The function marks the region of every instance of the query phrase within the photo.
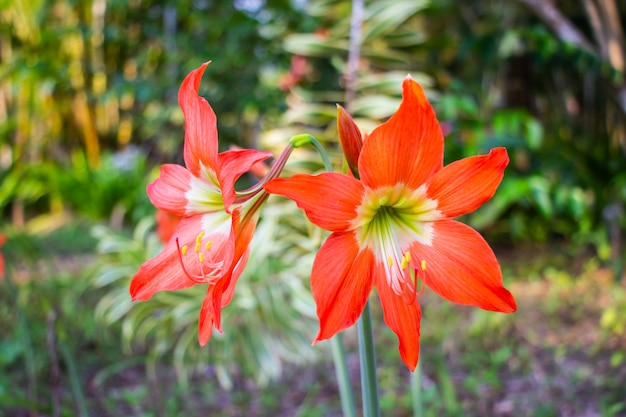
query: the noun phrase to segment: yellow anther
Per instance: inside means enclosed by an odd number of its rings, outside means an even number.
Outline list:
[[[421,268],[424,272],[426,269],[426,262],[427,261],[423,260],[421,262]]]
[[[201,245],[200,245],[199,241],[197,244],[196,242],[195,248],[195,252],[198,253]]]
[[[410,252],[406,251],[401,261],[401,269],[405,269],[409,264],[411,261],[411,257]]]
[[[388,255],[387,260],[389,267],[393,266],[393,260],[391,256],[389,256]]]
[[[204,236],[204,232],[200,232],[196,238],[196,245],[198,245]]]
[[[184,245],[181,250],[181,252],[183,256],[186,255],[187,249],[188,251],[188,246],[186,245]]]
[[[211,246],[212,246],[212,242],[211,241],[207,241],[207,244],[206,242],[205,248],[207,251],[210,250]]]
[[[203,253],[199,253],[198,256],[198,258],[201,264],[202,263],[204,262],[204,255]]]

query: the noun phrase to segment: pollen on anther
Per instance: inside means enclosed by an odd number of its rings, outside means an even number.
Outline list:
[[[203,231],[199,233],[196,238],[196,244],[199,244],[203,237],[204,237],[204,233]]]
[[[207,241],[206,246],[205,244],[205,248],[207,251],[210,250],[210,249],[212,245],[212,241]]]
[[[204,262],[204,255],[203,253],[199,253],[198,256],[198,258],[201,264],[202,263]]]
[[[388,255],[387,260],[389,267],[393,266],[393,260],[391,256],[389,256]]]
[[[426,270],[426,262],[427,261],[423,260],[421,262],[421,266],[420,264],[422,271],[424,271]]]
[[[195,252],[198,253],[200,248],[200,243],[196,243],[195,248]]]
[[[186,245],[184,245],[181,250],[181,252],[183,256],[186,255],[187,249],[188,251],[188,246]]]
[[[407,251],[403,257],[401,263],[401,269],[405,269],[409,264],[411,261],[411,257],[410,252]]]

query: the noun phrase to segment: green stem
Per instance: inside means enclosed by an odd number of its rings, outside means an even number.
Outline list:
[[[332,352],[339,389],[343,414],[346,417],[356,417],[356,411],[353,393],[348,371],[345,351],[342,340],[341,335],[337,334],[331,340]],[[293,137],[289,140],[294,149],[307,144],[313,145],[322,159],[326,172],[333,172],[333,168],[329,158],[324,148],[316,138],[308,134],[301,134]]]
[[[371,313],[368,301],[358,322],[358,333],[361,375],[363,410],[363,417],[380,417],[380,412],[376,371],[376,364],[372,325]]]
[[[316,138],[309,134],[298,134],[300,135],[293,136],[290,140],[291,145],[295,148],[299,148],[306,144],[311,144],[316,150],[320,156],[322,160],[324,167],[327,172],[333,172],[333,168],[328,155],[325,150],[321,144]]]
[[[349,377],[345,351],[341,336],[340,334],[336,334],[331,340],[331,345],[336,374],[340,395],[343,415],[346,417],[356,417],[356,411],[352,389]]]
[[[424,417],[424,412],[422,390],[422,381],[423,377],[422,370],[421,359],[420,359],[415,370],[411,375],[411,395],[413,407],[413,417]]]

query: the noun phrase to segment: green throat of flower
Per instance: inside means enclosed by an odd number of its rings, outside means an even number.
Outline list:
[[[426,267],[426,260],[418,259],[411,255],[412,247],[417,244],[432,245],[433,222],[442,218],[437,208],[437,201],[427,198],[425,186],[412,190],[402,183],[394,186],[381,187],[374,189],[367,189],[358,208],[354,226],[360,246],[371,250],[375,256],[378,265],[384,269],[386,281],[397,295],[401,295],[410,302],[415,299],[416,287],[415,274],[420,271],[424,271]]]

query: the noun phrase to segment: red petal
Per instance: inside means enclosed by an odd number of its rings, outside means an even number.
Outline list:
[[[358,171],[358,160],[363,144],[363,139],[360,130],[351,117],[344,108],[338,105],[337,126],[339,139],[348,165],[353,174],[357,177]]]
[[[402,182],[412,188],[417,188],[443,166],[443,135],[435,114],[420,85],[408,77],[403,83],[403,98],[398,110],[389,120],[378,127],[365,140],[359,161],[359,171],[360,177],[364,184],[371,188],[376,188],[380,186],[392,186]]]
[[[214,325],[215,311],[214,313],[213,296],[214,286],[209,286],[207,293],[203,301],[199,316],[198,333],[198,341],[200,346],[206,345],[212,335]]]
[[[139,270],[131,280],[130,289],[130,295],[133,300],[148,300],[155,292],[166,290],[176,290],[186,288],[197,284],[186,277],[182,269],[175,239],[170,239],[168,243],[160,254],[154,258],[142,264]],[[201,229],[201,220],[200,215],[188,218],[184,218],[176,229],[175,234],[182,241],[194,240]]]
[[[233,297],[235,286],[239,277],[243,271],[247,262],[249,251],[246,251],[243,256],[237,263],[231,274],[228,274],[214,285],[210,285],[202,305],[199,317],[198,332],[198,339],[200,346],[204,346],[209,341],[214,328],[222,334],[221,317],[221,309],[229,304]]]
[[[150,200],[154,206],[168,213],[179,216],[195,214],[187,211],[187,207],[188,201],[185,193],[190,189],[191,177],[191,173],[186,169],[179,165],[169,164],[161,165],[160,177],[147,186],[147,193]]]
[[[364,189],[362,184],[357,180],[344,174],[332,173],[323,173],[315,176],[303,174],[295,175],[289,178],[281,178],[273,180],[265,184],[265,188],[269,193],[282,195],[295,201],[298,206],[305,211],[310,221],[322,228],[332,231],[342,231],[351,228],[351,222],[356,216],[356,208],[360,205]]]
[[[216,165],[218,146],[218,137],[215,113],[207,101],[198,95],[199,86],[204,72],[209,63],[208,61],[195,70],[191,71],[184,80],[179,90],[178,100],[185,118],[185,131],[184,154],[185,165],[194,176],[201,177],[201,164],[206,167],[214,169]]]
[[[199,216],[194,216],[182,219],[174,234],[161,253],[154,258],[144,263],[131,281],[130,293],[133,300],[148,300],[155,292],[176,290],[189,287],[198,283],[188,277],[183,269],[178,247],[189,246],[188,254],[182,258],[188,273],[198,276],[209,273],[205,263],[202,270],[200,264],[195,257],[194,249],[199,232],[205,231],[203,242],[211,241],[210,258],[215,262],[222,262],[222,272],[227,273],[233,261],[234,247],[231,222],[223,220],[219,213],[212,213]],[[206,255],[207,261],[210,255]],[[179,241],[177,246],[176,237]]]
[[[235,199],[235,183],[242,174],[248,172],[256,162],[265,160],[272,156],[272,152],[262,152],[250,149],[239,149],[222,152],[218,156],[218,161],[219,167],[217,173],[221,188],[223,201],[227,211]]]
[[[311,277],[311,290],[317,306],[317,314],[320,321],[320,330],[314,342],[330,338],[338,332],[352,325],[359,318],[371,292],[373,283],[371,271],[374,260],[374,256],[370,250],[366,249],[360,252],[354,233],[334,233],[324,243],[316,256],[313,266]]]
[[[416,298],[411,304],[406,303],[400,295],[396,294],[386,282],[385,273],[382,268],[378,266],[376,275],[376,285],[380,297],[383,310],[385,323],[395,332],[398,337],[399,343],[399,351],[402,359],[410,371],[414,371],[418,362],[420,345],[420,325],[421,311],[419,303]]]
[[[431,246],[427,246],[415,243],[411,248],[411,255],[417,262],[426,261],[426,270],[417,274],[430,288],[443,297],[456,303],[476,306],[488,310],[510,313],[516,311],[516,303],[510,292],[503,287],[502,275],[498,262],[493,252],[487,243],[478,232],[466,225],[452,220],[443,220],[434,223],[433,239]]]
[[[427,194],[429,198],[437,200],[438,204],[437,208],[446,216],[451,218],[472,212],[493,196],[504,175],[504,171],[509,161],[506,148],[494,148],[488,155],[469,157],[449,164],[435,174],[428,183]]]

